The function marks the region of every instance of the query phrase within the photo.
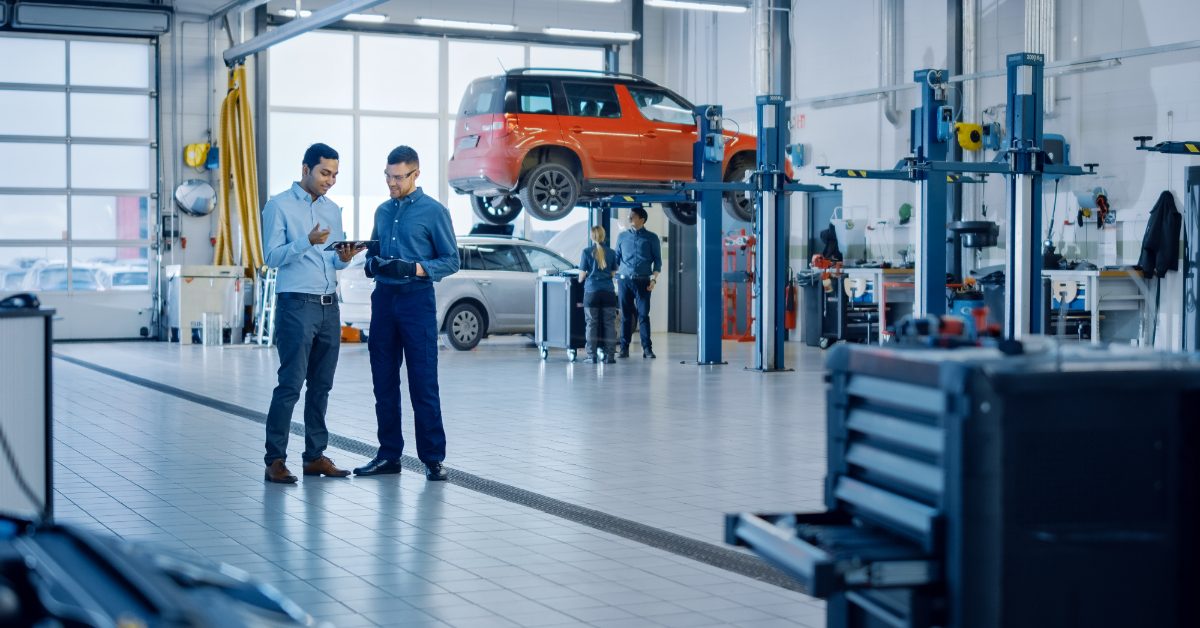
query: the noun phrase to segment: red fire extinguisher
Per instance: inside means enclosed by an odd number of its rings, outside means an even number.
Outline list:
[[[785,328],[789,330],[795,330],[797,325],[797,311],[798,307],[797,298],[798,285],[794,278],[789,280],[785,287]]]

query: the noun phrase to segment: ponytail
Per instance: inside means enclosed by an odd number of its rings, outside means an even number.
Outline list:
[[[598,225],[591,228],[591,238],[594,242],[593,251],[593,257],[596,261],[599,269],[604,270],[607,268],[605,248],[601,244],[605,236],[605,229]]]

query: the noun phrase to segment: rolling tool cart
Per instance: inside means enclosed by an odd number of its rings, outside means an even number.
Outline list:
[[[804,584],[810,594],[827,600],[827,625],[831,628],[921,627],[984,628],[1194,626],[1194,595],[1200,588],[1200,539],[1200,412],[1200,360],[1192,356],[1156,354],[1126,347],[1060,345],[1036,338],[1041,350],[1011,356],[989,348],[932,349],[837,346],[829,356],[828,443],[825,513],[726,516],[726,541],[751,548]]]
[[[586,347],[586,332],[583,303],[584,285],[578,279],[578,275],[573,273],[565,274],[548,274],[539,277],[537,293],[535,319],[535,342],[539,348],[540,357],[544,360],[548,358],[550,348],[566,348],[568,361],[576,361],[579,349]]]

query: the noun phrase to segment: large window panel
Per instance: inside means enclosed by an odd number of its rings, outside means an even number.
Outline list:
[[[353,192],[355,147],[352,115],[304,113],[272,112],[269,116],[267,160],[269,164],[269,189],[265,195],[261,195],[264,199],[289,189],[294,181],[299,181],[302,173],[303,156],[308,147],[318,142],[327,144],[339,153],[339,172],[337,180],[330,193],[331,200],[335,195],[348,195],[352,200]]]
[[[66,76],[66,42],[58,40],[33,39],[17,37],[0,37],[0,60],[20,60],[19,64],[6,61],[0,64],[0,83],[21,83],[45,85],[64,85]]]
[[[602,51],[598,49],[556,46],[530,46],[530,67],[573,69],[598,70],[604,70],[604,56]]]
[[[71,237],[76,240],[91,240],[100,239],[131,240],[146,239],[148,235],[149,205],[149,198],[142,196],[73,196],[71,202]]]
[[[71,136],[79,137],[145,139],[150,139],[151,104],[148,96],[84,93],[71,93]]]
[[[0,187],[13,188],[63,188],[67,187],[66,174],[66,160],[67,148],[65,144],[19,143],[0,143]]]
[[[5,239],[28,240],[48,240],[67,239],[67,197],[63,195],[8,195],[0,194],[0,233]]]
[[[73,86],[86,86],[151,89],[150,69],[149,44],[82,41],[71,41],[70,46],[70,81]]]
[[[270,70],[268,74],[268,93],[271,106],[350,109],[353,105],[353,83],[354,71],[353,52],[354,36],[350,34],[323,32],[310,32],[274,46],[270,51]],[[391,82],[392,77],[388,75],[379,79]]]
[[[370,110],[423,113],[435,113],[439,111],[439,66],[438,61],[439,41],[435,39],[386,36],[361,36],[359,42],[359,109]]]
[[[438,190],[441,172],[438,136],[438,121],[430,119],[388,118],[363,116],[360,121],[360,130],[362,141],[361,162],[363,175],[360,186],[360,192],[369,193],[379,190],[386,193],[386,185],[383,172],[386,167],[386,159],[391,150],[400,145],[407,145],[416,151],[420,160],[420,172],[416,183],[428,194],[436,198],[440,196]]]
[[[72,188],[138,190],[151,188],[150,174],[152,169],[150,148],[146,146],[132,146],[73,144],[71,148],[71,184]]]
[[[385,193],[383,194],[364,194],[360,195],[359,212],[357,224],[357,232],[353,237],[357,239],[368,239],[372,234],[374,227],[375,218],[378,208],[391,197]],[[352,230],[347,217],[347,231]],[[382,181],[382,174],[379,179]]]
[[[525,66],[525,46],[518,44],[506,44],[479,42],[451,41],[449,45],[449,65],[448,88],[449,107],[456,107],[470,82],[480,77],[504,74],[506,70]]]
[[[0,90],[0,130],[0,135],[49,136],[66,136],[66,94],[60,92],[18,91]]]

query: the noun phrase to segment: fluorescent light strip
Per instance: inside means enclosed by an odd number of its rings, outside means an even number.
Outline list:
[[[414,23],[418,25],[428,27],[499,32],[512,32],[517,30],[517,26],[510,24],[489,23],[418,17],[414,19]]]
[[[737,4],[723,4],[684,0],[645,0],[645,5],[661,8],[671,8],[730,13],[744,13],[748,11],[749,7],[745,5]]]
[[[578,1],[595,3],[599,3],[614,4],[622,1],[620,0],[576,0]]]
[[[282,9],[278,11],[278,15],[284,17],[293,18],[297,17],[297,11],[294,9]],[[311,16],[312,12],[308,10],[301,10],[299,13],[299,17],[304,18]]]
[[[367,14],[351,13],[342,18],[344,21],[366,23],[383,23],[388,21],[389,17],[385,14]]]
[[[620,32],[551,27],[547,27],[542,30],[544,34],[556,36],[594,39],[631,42],[641,37],[638,33],[630,32]]]

